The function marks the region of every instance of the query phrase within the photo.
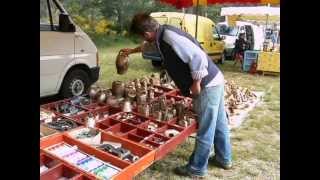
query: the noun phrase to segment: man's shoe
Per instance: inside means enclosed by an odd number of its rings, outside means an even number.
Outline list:
[[[209,161],[212,165],[222,168],[226,170],[228,170],[232,168],[232,162],[225,164],[226,163],[222,163],[215,159],[217,158],[213,157],[209,159]]]
[[[201,179],[205,177],[205,175],[197,175],[192,173],[187,167],[188,166],[180,166],[182,167],[177,167],[174,169],[174,173],[181,176],[188,176],[192,178],[197,178]]]

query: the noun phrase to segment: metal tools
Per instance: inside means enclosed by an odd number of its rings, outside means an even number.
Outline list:
[[[109,152],[109,153],[114,155],[120,158],[121,159],[126,160],[130,162],[134,162],[138,160],[139,158],[139,157],[134,155],[128,150],[124,148],[120,147],[115,148],[115,147],[110,144],[103,144],[99,146],[98,147],[98,148],[104,151]]]
[[[54,121],[47,123],[46,126],[53,129],[60,131],[65,131],[76,128],[77,127],[79,126],[73,121],[62,117],[60,118],[59,118]]]

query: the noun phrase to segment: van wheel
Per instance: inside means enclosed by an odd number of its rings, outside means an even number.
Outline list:
[[[83,70],[79,69],[75,69],[68,73],[65,78],[61,89],[61,95],[65,98],[71,97],[74,96],[78,96],[84,94],[89,86],[89,77],[87,73]]]
[[[225,56],[226,58],[225,53],[224,51],[221,55],[221,57],[218,62],[220,64],[224,64],[225,60]]]
[[[154,67],[158,68],[162,66],[162,62],[158,61],[152,61],[152,63],[153,67]]]

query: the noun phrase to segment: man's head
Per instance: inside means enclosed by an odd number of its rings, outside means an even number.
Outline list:
[[[159,26],[159,23],[148,14],[146,13],[139,13],[134,16],[131,22],[130,32],[133,34],[139,35],[141,37],[145,40],[149,42],[153,42],[155,40],[156,36],[156,31]]]

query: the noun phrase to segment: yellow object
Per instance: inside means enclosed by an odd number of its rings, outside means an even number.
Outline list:
[[[198,16],[198,21],[197,40],[201,45],[208,55],[212,57],[214,61],[222,59],[224,53],[225,45],[224,41],[222,39],[214,38],[213,33],[215,30],[215,23],[208,18],[202,16]],[[195,37],[196,23],[196,15],[174,12],[155,12],[150,15],[155,19],[161,24],[167,24],[172,25],[186,32]]]
[[[261,4],[266,4],[279,5],[280,4],[280,0],[261,0]]]
[[[264,51],[260,52],[258,58],[257,69],[258,71],[275,72],[280,72],[280,53],[274,52],[262,52]]]
[[[199,5],[201,5],[206,6],[207,4],[207,0],[199,0]],[[197,0],[193,0],[193,5],[197,5]]]

